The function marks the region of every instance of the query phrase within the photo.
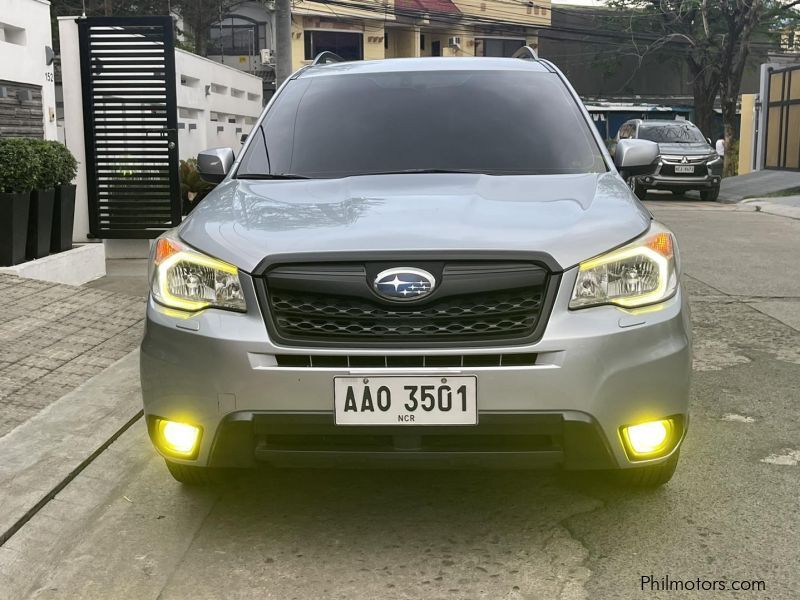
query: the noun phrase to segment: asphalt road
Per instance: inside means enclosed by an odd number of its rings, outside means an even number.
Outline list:
[[[677,231],[691,300],[696,343],[692,419],[678,472],[670,484],[656,491],[623,491],[592,477],[535,472],[256,471],[213,489],[189,490],[174,482],[150,447],[141,421],[132,427],[7,542],[0,557],[0,598],[106,598],[450,599],[800,598],[800,418],[800,220],[699,202],[678,201],[649,202],[656,216]],[[679,580],[763,580],[765,590],[742,592],[657,592],[641,588],[641,576]]]

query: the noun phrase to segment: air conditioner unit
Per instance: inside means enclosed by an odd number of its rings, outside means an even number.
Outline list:
[[[261,49],[260,54],[261,64],[272,64],[274,61],[273,49]]]
[[[448,46],[451,47],[460,47],[462,42],[460,35],[455,37],[449,37],[448,40]]]

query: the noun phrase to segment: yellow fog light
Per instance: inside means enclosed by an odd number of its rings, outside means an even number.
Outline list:
[[[159,419],[157,422],[157,431],[158,441],[161,449],[167,453],[186,458],[191,458],[196,453],[201,432],[200,428],[189,424]]]
[[[674,427],[672,419],[663,419],[661,420],[648,422],[622,427],[622,433],[627,449],[633,458],[654,458],[667,452],[674,443]]]

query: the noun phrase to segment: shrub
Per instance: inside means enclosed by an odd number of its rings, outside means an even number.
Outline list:
[[[76,176],[78,163],[67,147],[62,143],[55,141],[50,141],[46,142],[50,147],[52,153],[54,176],[57,185],[67,185],[72,183]]]
[[[190,208],[197,204],[214,186],[201,178],[197,168],[197,159],[189,159],[187,160],[181,160],[179,169],[181,185],[181,194],[185,208]]]
[[[36,139],[30,141],[39,158],[34,179],[35,183],[34,189],[43,190],[52,189],[59,185],[58,180],[57,164],[59,159],[58,152],[49,141]]]
[[[5,193],[28,192],[37,189],[43,156],[38,150],[35,143],[40,141],[26,138],[6,138],[0,140],[0,186],[0,191]]]

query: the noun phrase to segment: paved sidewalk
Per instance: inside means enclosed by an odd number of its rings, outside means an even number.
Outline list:
[[[761,170],[739,176],[724,178],[722,181],[719,201],[726,203],[735,203],[744,199],[763,196],[800,188],[800,172],[767,170]]]
[[[145,299],[108,291],[44,282],[0,274],[0,387],[0,438],[54,402],[135,349],[141,338]]]

